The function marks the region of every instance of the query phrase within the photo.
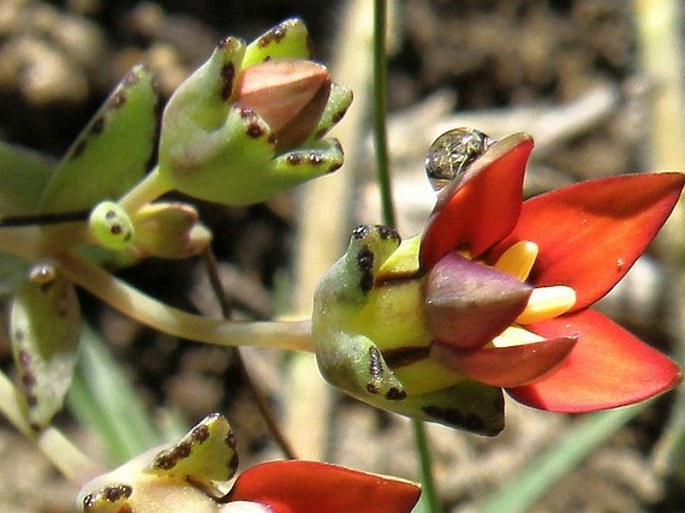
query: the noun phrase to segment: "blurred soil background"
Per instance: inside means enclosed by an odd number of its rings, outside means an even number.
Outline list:
[[[655,85],[639,71],[634,15],[630,2],[606,0],[404,0],[392,8],[389,73],[390,135],[401,231],[407,237],[419,229],[431,207],[432,193],[424,178],[422,159],[432,139],[447,128],[467,124],[499,137],[515,131],[531,131],[539,144],[526,186],[530,194],[578,180],[647,169],[650,165],[645,148],[645,104]],[[69,0],[54,2],[31,0],[0,0],[0,137],[59,158],[126,70],[142,60],[150,65],[164,98],[207,57],[220,37],[230,34],[249,40],[291,15],[301,16],[308,25],[319,59],[326,63],[338,56],[340,21],[349,4],[343,1],[304,0],[285,2],[262,0],[212,2],[205,0],[145,1]],[[113,353],[152,413],[161,418],[170,410],[193,422],[214,411],[224,412],[236,430],[244,463],[280,457],[227,350],[178,340],[138,325],[84,295],[85,314],[109,342]],[[685,511],[685,491],[655,470],[652,454],[671,412],[673,395],[667,395],[645,410],[578,467],[553,487],[532,512],[654,512]],[[273,316],[292,282],[298,233],[297,192],[248,209],[200,205],[204,221],[211,227],[225,285],[240,317],[263,319]],[[430,428],[440,492],[449,512],[477,511],[477,505],[524,469],[535,454],[560,442],[578,418],[534,411],[508,403],[506,430],[498,439],[487,439],[435,427]],[[407,421],[337,396],[326,459],[364,469],[416,479],[417,465]],[[51,513],[71,511],[74,491],[36,450],[0,418],[0,512]],[[627,284],[606,300],[604,307],[644,339],[668,352],[676,342],[669,334],[668,274],[655,250],[632,272]],[[210,315],[219,315],[199,259],[182,262],[150,261],[119,273],[120,277],[172,305]],[[361,138],[362,155],[341,172],[355,174],[350,231],[358,222],[379,222],[370,146]],[[250,352],[248,360],[279,411],[284,411],[280,353]],[[57,420],[88,452],[101,453],[97,439],[77,428],[68,411]],[[10,350],[4,332],[0,339],[0,363],[11,373]],[[354,128],[359,136],[369,133],[369,123]],[[314,375],[312,387],[326,386]]]

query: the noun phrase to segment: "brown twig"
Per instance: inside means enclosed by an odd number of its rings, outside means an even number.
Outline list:
[[[288,459],[298,459],[290,443],[281,430],[275,414],[269,404],[265,393],[252,378],[245,364],[240,348],[231,346],[232,353],[242,377],[253,396],[257,404],[258,409],[275,441]],[[232,307],[231,302],[222,285],[219,274],[216,258],[210,245],[202,253],[210,285],[220,305],[222,316],[226,319],[230,319],[232,314]]]

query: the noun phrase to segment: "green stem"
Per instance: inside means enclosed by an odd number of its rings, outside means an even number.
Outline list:
[[[389,167],[386,120],[387,116],[387,73],[386,50],[387,15],[387,5],[386,0],[375,0],[374,15],[374,48],[373,67],[374,71],[373,86],[373,98],[374,140],[377,175],[377,181],[379,186],[382,206],[382,218],[385,225],[396,226],[395,212],[392,195],[392,191]]]
[[[98,266],[83,258],[68,252],[59,255],[57,259],[61,270],[67,278],[128,316],[157,330],[182,338],[223,346],[249,346],[313,352],[311,337],[310,321],[277,322],[239,322],[208,318],[183,311],[165,304],[143,293],[108,273]]]
[[[389,226],[395,227],[397,223],[392,195],[392,188],[390,175],[386,125],[387,115],[387,61],[386,57],[387,21],[387,0],[375,0],[374,7],[374,75],[373,79],[374,115],[374,138],[377,172],[377,179],[382,206],[382,215],[383,223]],[[422,500],[428,512],[437,513],[441,511],[434,481],[431,453],[424,423],[417,419],[412,419],[412,425],[416,449],[419,455],[421,481],[423,489],[422,494]]]
[[[164,194],[169,192],[174,188],[164,178],[160,173],[160,169],[158,165],[122,197],[118,203],[127,213],[132,214],[136,212],[144,205],[155,200]]]
[[[0,372],[0,411],[15,427],[21,433],[36,444],[39,449],[60,471],[64,476],[74,483],[80,485],[104,471],[67,439],[61,431],[54,427],[49,427],[41,431],[33,430],[27,420],[26,412],[27,408],[23,396],[4,373]]]
[[[442,509],[436,488],[433,473],[432,455],[428,441],[426,430],[424,422],[416,419],[412,419],[412,425],[414,437],[414,441],[420,460],[420,476],[422,487],[421,501],[424,507],[423,510],[432,513],[436,513],[442,511]]]

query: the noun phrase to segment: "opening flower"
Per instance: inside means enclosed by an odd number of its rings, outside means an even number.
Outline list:
[[[225,489],[238,467],[234,436],[226,419],[218,413],[205,418],[175,445],[150,450],[111,472],[96,478],[84,486],[78,496],[78,507],[85,513],[151,513],[160,511],[186,513],[313,513],[324,511],[331,513],[409,513],[419,498],[420,486],[407,481],[363,472],[323,463],[307,461],[275,461],[254,466],[243,472]]]
[[[502,387],[516,400],[541,409],[568,412],[585,412],[636,403],[672,388],[680,381],[680,371],[675,363],[590,307],[622,278],[650,243],[674,207],[685,182],[685,176],[678,173],[626,175],[585,182],[522,201],[523,174],[534,143],[529,136],[517,134],[485,148],[454,181],[439,192],[437,204],[422,235],[402,242],[390,230],[367,227],[365,237],[358,228],[346,256],[324,277],[317,293],[313,329],[320,368],[327,379],[359,398],[394,411],[486,434],[495,434],[503,428]]]

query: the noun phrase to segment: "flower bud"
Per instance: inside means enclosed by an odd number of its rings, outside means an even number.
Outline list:
[[[187,79],[172,96],[163,115],[159,154],[159,176],[168,188],[178,190],[194,197],[223,204],[244,205],[259,202],[308,180],[336,170],[343,164],[343,153],[336,140],[320,138],[343,117],[353,97],[347,88],[332,84],[327,69],[322,65],[306,60],[309,56],[306,30],[300,20],[289,20],[268,32],[246,47],[240,40],[228,37],[221,42],[208,61]]]

